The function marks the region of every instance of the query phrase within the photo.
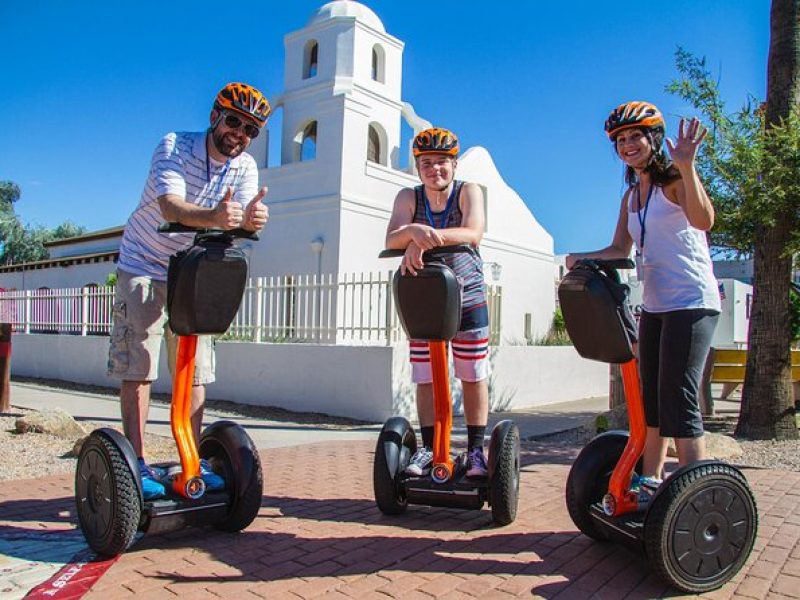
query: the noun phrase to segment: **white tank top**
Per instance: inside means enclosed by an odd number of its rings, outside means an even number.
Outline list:
[[[666,198],[661,186],[654,186],[646,213],[644,207],[637,212],[636,193],[629,194],[628,209],[628,230],[641,256],[643,291],[643,308],[648,312],[659,313],[683,309],[705,308],[720,311],[721,303],[705,233],[690,225],[682,208]],[[644,245],[641,244],[642,218],[644,222]]]

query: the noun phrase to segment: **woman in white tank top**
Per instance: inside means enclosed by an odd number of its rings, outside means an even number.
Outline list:
[[[581,258],[627,258],[635,244],[637,269],[644,289],[643,311],[640,319],[638,351],[647,425],[647,438],[643,459],[643,476],[651,485],[662,479],[668,438],[675,438],[680,466],[706,458],[698,395],[701,376],[720,309],[720,301],[706,237],[714,222],[714,209],[695,169],[696,154],[707,132],[697,119],[681,120],[676,141],[666,140],[669,157],[664,151],[665,122],[659,110],[648,102],[628,102],[616,108],[605,123],[605,129],[626,169],[625,176],[628,188],[623,197],[612,243],[601,250],[567,255],[566,266],[570,268]]]

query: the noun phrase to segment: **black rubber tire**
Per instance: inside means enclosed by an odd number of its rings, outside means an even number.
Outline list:
[[[114,557],[126,551],[133,542],[141,520],[142,504],[135,477],[120,448],[105,436],[92,434],[83,444],[77,463],[75,482],[76,511],[81,529],[90,548],[100,556],[108,558]]]
[[[583,534],[598,541],[607,541],[608,537],[602,529],[598,528],[590,513],[590,505],[600,501],[607,492],[611,475],[622,454],[629,437],[628,432],[610,431],[595,437],[581,450],[570,470],[566,486],[566,500],[568,511],[573,522]]]
[[[513,424],[505,433],[504,438],[491,446],[499,448],[499,452],[489,489],[489,499],[494,523],[501,526],[508,525],[514,521],[517,514],[519,493],[520,445],[519,429]]]
[[[199,453],[201,457],[209,461],[215,472],[222,474],[226,482],[226,489],[233,497],[231,508],[227,516],[214,524],[215,529],[228,532],[237,532],[246,528],[255,520],[261,507],[263,495],[263,475],[261,463],[257,448],[245,430],[237,424],[229,421],[222,421],[209,426],[201,436]]]
[[[403,471],[417,448],[415,432],[406,419],[399,417],[393,417],[387,421],[382,430],[377,441],[373,465],[373,484],[375,501],[380,511],[387,515],[396,515],[404,513],[407,508],[408,502],[397,481],[399,476]],[[396,447],[393,452],[387,453],[386,444]],[[386,454],[396,456],[395,460]]]
[[[645,521],[644,536],[646,552],[653,568],[667,583],[684,592],[701,593],[719,588],[736,575],[748,558],[756,537],[758,518],[755,500],[745,478],[739,470],[727,464],[709,461],[684,468],[667,480],[653,501]]]

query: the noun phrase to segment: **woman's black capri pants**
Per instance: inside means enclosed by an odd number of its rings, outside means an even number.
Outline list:
[[[660,313],[642,312],[639,325],[639,365],[642,384],[646,422],[649,427],[659,427],[661,437],[686,438],[695,438],[703,435],[703,427],[698,398],[703,371],[719,315],[718,311],[707,309],[687,309]]]

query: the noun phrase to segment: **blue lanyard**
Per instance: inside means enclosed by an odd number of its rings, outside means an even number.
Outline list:
[[[219,175],[216,183],[210,188],[210,196],[213,198],[217,196],[221,190],[226,175],[230,166],[231,159],[228,159],[225,163]],[[210,166],[210,159],[207,151],[206,158],[206,164],[207,180],[210,185],[212,181]]]
[[[431,210],[429,201],[426,192],[423,186],[423,193],[426,215],[427,219],[433,228],[438,229],[446,228],[447,221],[452,207],[456,189],[456,183],[453,181],[453,187],[450,194],[445,208],[441,215],[441,221],[437,224],[433,214]]]
[[[647,198],[643,213],[642,210],[640,192],[640,184],[637,184],[636,192],[637,196],[636,200],[637,202],[637,217],[640,224],[640,243],[639,245],[640,251],[643,251],[646,228],[645,226],[647,215],[650,205],[651,196],[655,185],[651,182],[647,197]]]

